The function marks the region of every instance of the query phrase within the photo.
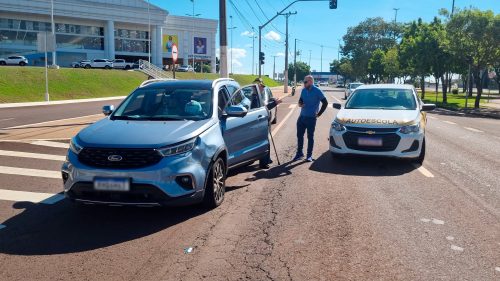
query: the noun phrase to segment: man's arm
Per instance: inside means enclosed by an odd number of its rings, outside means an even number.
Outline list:
[[[323,98],[321,101],[322,105],[319,112],[318,111],[317,117],[320,117],[326,109],[328,105],[328,102],[326,98]]]

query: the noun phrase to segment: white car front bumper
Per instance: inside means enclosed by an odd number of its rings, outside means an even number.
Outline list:
[[[420,154],[425,135],[422,129],[416,133],[404,134],[400,133],[398,127],[392,130],[377,128],[356,128],[353,130],[349,127],[342,131],[337,131],[332,128],[330,130],[330,139],[329,137],[330,152],[338,154],[350,154],[376,156],[381,156],[401,158],[417,158]],[[382,146],[365,146],[359,145],[358,140],[360,138],[367,138],[382,139]],[[386,130],[385,132],[378,130]],[[370,134],[366,133],[370,130]]]

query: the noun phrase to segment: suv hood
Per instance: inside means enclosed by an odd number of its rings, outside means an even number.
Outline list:
[[[157,148],[181,142],[197,136],[215,124],[215,120],[211,119],[196,121],[142,121],[120,120],[112,120],[105,118],[95,123],[84,129],[77,135],[77,139],[80,145],[84,147],[92,147],[107,148],[111,147],[120,148]]]
[[[398,127],[411,124],[415,122],[419,116],[419,110],[378,110],[356,109],[341,109],[336,116],[336,121],[344,125],[353,125],[364,126],[368,125],[372,126],[391,127]]]

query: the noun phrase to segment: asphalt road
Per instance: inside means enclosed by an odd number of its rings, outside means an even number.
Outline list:
[[[421,168],[405,161],[376,158],[332,158],[328,151],[328,131],[336,110],[330,107],[318,122],[316,133],[315,163],[290,162],[296,150],[295,123],[299,113],[296,96],[286,98],[279,108],[278,123],[272,128],[281,164],[264,171],[252,166],[232,172],[227,181],[226,201],[217,209],[209,211],[196,207],[161,209],[110,207],[77,208],[59,197],[63,183],[57,178],[61,159],[65,155],[64,143],[0,142],[0,196],[11,200],[0,200],[0,269],[2,280],[322,280],[500,280],[500,141],[499,120],[464,117],[444,111],[437,111],[429,115],[427,130],[427,158]],[[324,88],[330,102],[341,100],[343,93],[338,89]]]

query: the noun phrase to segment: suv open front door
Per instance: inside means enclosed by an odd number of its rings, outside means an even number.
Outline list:
[[[240,88],[232,95],[227,105],[230,106],[244,106],[249,112],[243,117],[227,117],[222,121],[224,130],[223,135],[228,151],[229,166],[234,166],[249,160],[256,159],[265,155],[269,148],[269,143],[267,135],[269,130],[268,113],[260,96],[256,85],[251,85]]]

